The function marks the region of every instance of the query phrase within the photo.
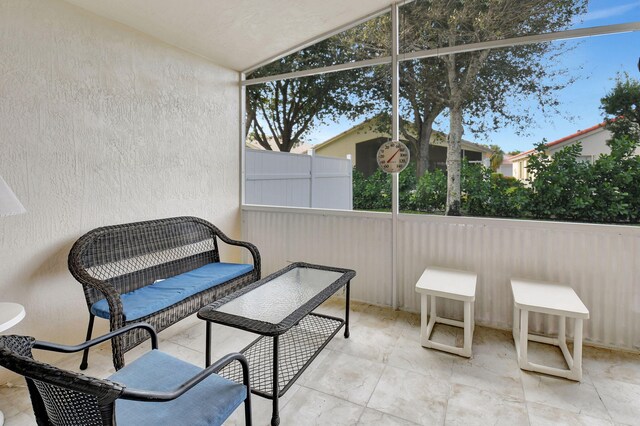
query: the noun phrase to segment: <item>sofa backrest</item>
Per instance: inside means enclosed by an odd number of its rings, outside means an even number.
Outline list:
[[[193,217],[179,217],[96,228],[83,236],[73,246],[69,255],[69,269],[76,279],[83,284],[86,299],[89,305],[103,298],[102,294],[88,286],[89,281],[97,280],[111,284],[119,294],[127,293],[160,280],[192,270],[209,263],[220,261],[216,237],[218,230],[215,226],[201,219]]]

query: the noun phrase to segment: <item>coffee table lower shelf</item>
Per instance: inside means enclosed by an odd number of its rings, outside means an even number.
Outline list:
[[[278,349],[278,393],[275,398],[281,397],[329,342],[335,336],[345,323],[344,319],[312,313],[302,319],[298,324],[282,335],[276,336]],[[262,336],[240,351],[247,358],[250,371],[250,380],[252,393],[270,399],[274,399],[273,391],[274,343],[274,337]],[[217,374],[238,383],[242,383],[242,371],[239,363],[235,362],[225,367]]]

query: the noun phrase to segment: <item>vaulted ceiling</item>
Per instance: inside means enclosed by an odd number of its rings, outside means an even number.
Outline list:
[[[391,0],[177,0],[66,0],[96,14],[140,31],[167,43],[207,58],[220,65],[239,71],[243,70],[307,41],[391,4]]]

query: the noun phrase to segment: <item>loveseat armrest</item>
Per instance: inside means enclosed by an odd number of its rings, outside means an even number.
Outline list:
[[[251,253],[253,260],[254,268],[256,272],[258,281],[261,277],[261,257],[258,248],[253,244],[245,241],[235,240],[230,238],[220,230],[216,226],[216,235],[225,243],[231,245],[243,247],[247,249]]]

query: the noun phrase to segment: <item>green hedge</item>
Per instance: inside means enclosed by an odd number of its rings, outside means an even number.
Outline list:
[[[544,219],[602,223],[640,223],[640,157],[634,154],[639,142],[627,136],[621,136],[608,142],[612,153],[600,156],[593,164],[580,161],[581,147],[579,143],[565,148],[550,157],[544,152],[544,145],[537,146],[535,155],[530,156],[528,170],[535,178],[527,185],[513,178],[505,177],[477,164],[463,163],[461,181],[463,214],[474,216]],[[428,172],[416,180],[415,166],[411,165],[400,174],[400,211],[432,213],[443,213],[446,201],[446,173],[440,170]],[[354,210],[391,210],[391,177],[379,170],[367,179],[354,169],[353,178]]]

